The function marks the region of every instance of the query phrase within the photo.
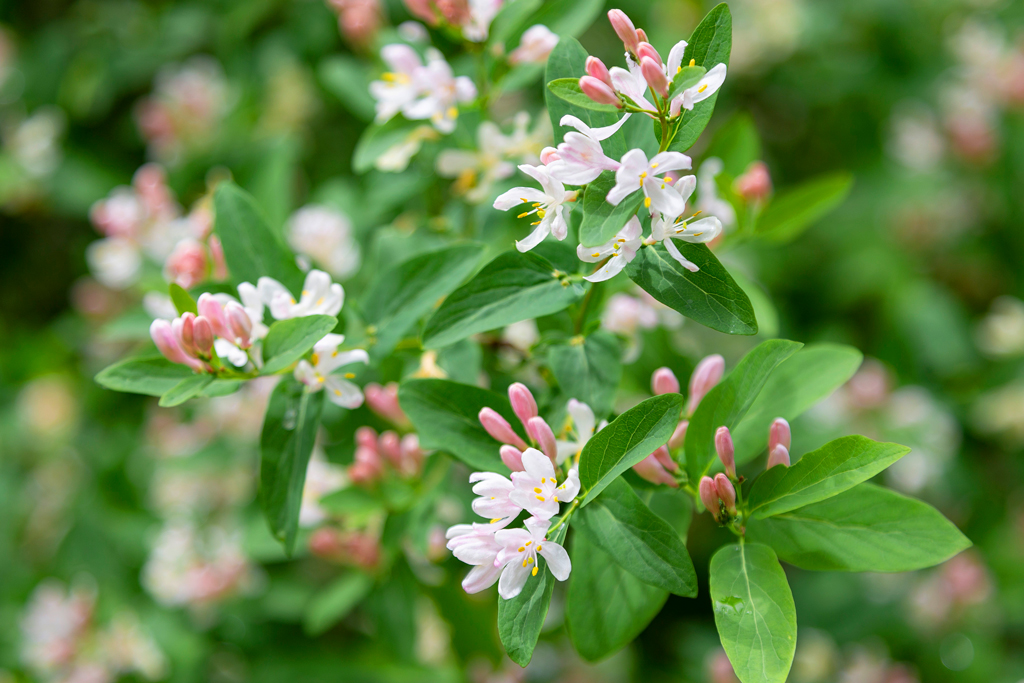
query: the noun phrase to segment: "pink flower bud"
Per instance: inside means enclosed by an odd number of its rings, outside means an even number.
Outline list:
[[[767,465],[767,469],[770,469],[775,466],[778,465],[790,466],[790,458],[789,451],[786,446],[780,443],[770,450]]]
[[[720,381],[724,373],[725,362],[721,355],[715,354],[706,357],[700,361],[692,373],[689,384],[689,393],[686,411],[688,415],[692,415],[705,395]]]
[[[540,154],[540,159],[542,164],[546,165],[556,161],[560,160],[560,155],[555,147],[545,147]]]
[[[417,434],[408,434],[402,437],[401,444],[401,455],[402,461],[401,470],[404,475],[409,476],[417,474],[421,468],[425,454],[419,444],[419,439]]]
[[[666,97],[668,93],[669,82],[661,66],[652,58],[646,56],[641,59],[641,72],[650,87],[662,97]]]
[[[400,438],[396,432],[389,430],[382,433],[378,441],[378,451],[386,458],[389,463],[397,469],[401,467],[401,455]]]
[[[668,445],[671,449],[676,449],[684,445],[686,433],[688,428],[689,422],[688,420],[681,420],[677,426],[669,440]]]
[[[499,452],[503,463],[513,472],[524,471],[522,460],[523,453],[518,449],[510,445],[505,444],[500,447]]]
[[[749,165],[745,172],[734,181],[734,189],[739,195],[748,201],[762,201],[772,192],[772,181],[766,164],[761,161],[755,161]]]
[[[209,266],[206,247],[198,241],[191,239],[184,239],[177,244],[165,263],[164,273],[167,280],[187,289],[197,285],[205,279]]]
[[[313,554],[319,557],[331,559],[335,558],[341,555],[343,551],[343,547],[339,531],[329,527],[321,527],[313,532],[310,536],[308,541],[310,550]]]
[[[363,388],[367,405],[375,413],[392,422],[400,425],[405,424],[409,421],[401,409],[398,400],[398,384],[393,381],[382,387],[376,383],[370,383]]]
[[[703,476],[699,483],[699,495],[702,503],[717,521],[719,518],[720,500],[714,480],[707,476]]]
[[[716,451],[724,466],[726,472],[731,478],[735,478],[736,474],[734,455],[734,446],[730,431],[727,426],[720,426],[716,432],[715,437],[715,445]]]
[[[537,443],[540,450],[554,462],[557,456],[557,446],[554,434],[551,428],[543,417],[531,417],[526,424],[527,431],[531,438]]]
[[[723,502],[726,508],[730,513],[735,514],[736,510],[736,493],[732,483],[726,475],[722,473],[718,473],[714,479],[715,487],[719,497]]]
[[[592,100],[600,104],[610,104],[621,108],[622,105],[614,90],[609,86],[603,82],[591,76],[582,76],[579,82],[581,90]]]
[[[653,372],[651,383],[652,391],[655,395],[659,395],[673,393],[679,393],[680,387],[678,380],[672,371],[666,367],[662,367]]]
[[[158,319],[151,324],[150,331],[151,337],[163,356],[172,362],[187,365],[195,370],[200,370],[204,367],[199,360],[189,355],[182,349],[169,321]]]
[[[228,271],[221,241],[217,235],[211,235],[208,240],[208,245],[211,253],[212,263],[212,278],[217,281],[222,281],[228,279]]]
[[[251,347],[251,339],[252,323],[244,308],[239,303],[233,302],[229,302],[224,308],[225,316],[232,334],[232,340],[243,349]]]
[[[528,447],[524,440],[515,432],[505,418],[489,407],[485,407],[479,412],[478,417],[485,430],[494,438],[500,442],[510,444],[515,446],[521,450],[525,450]]]
[[[376,432],[373,428],[364,426],[357,429],[355,433],[355,441],[357,446],[371,450],[376,452],[377,448],[377,443],[378,437]]]
[[[648,42],[640,42],[637,51],[637,56],[641,61],[646,57],[652,59],[658,67],[663,67],[663,62],[657,50]]]
[[[678,471],[679,467],[677,463],[672,459],[667,446],[661,446],[651,454],[665,469],[671,472]]]
[[[467,0],[435,0],[435,4],[442,14],[447,22],[454,26],[462,26],[470,17],[470,9]]]
[[[636,53],[639,42],[637,38],[635,26],[624,12],[618,9],[613,9],[608,12],[608,18],[615,32],[622,41],[626,50],[632,53]]]
[[[609,71],[600,59],[592,56],[588,56],[585,63],[585,67],[587,74],[601,81],[610,87],[613,87]]]
[[[632,467],[641,478],[656,484],[664,484],[674,488],[678,488],[678,483],[673,476],[669,473],[658,459],[653,453]]]
[[[636,28],[636,35],[639,42],[649,42],[648,37],[645,31],[640,28]]]
[[[508,393],[512,408],[516,415],[525,426],[530,419],[538,415],[538,409],[537,404],[530,390],[524,384],[516,382],[509,386]]]
[[[227,339],[232,339],[232,334],[225,315],[223,305],[209,293],[204,293],[199,298],[197,302],[198,314],[208,319],[213,328],[215,336],[221,337]]]
[[[190,312],[186,312],[177,319],[172,322],[172,329],[175,333],[181,347],[187,354],[194,356],[200,355],[194,343],[194,323],[196,316]]]
[[[351,481],[358,485],[369,485],[378,480],[383,475],[383,462],[375,444],[372,448],[360,445],[356,447],[354,462],[348,469],[348,475]]]
[[[437,17],[434,11],[433,6],[430,0],[404,0],[404,3],[412,15],[425,21],[431,25],[437,25]]]
[[[193,335],[195,348],[201,356],[208,357],[213,349],[214,335],[212,327],[207,319],[203,315],[195,318],[193,326]]]
[[[783,445],[788,450],[791,446],[791,430],[788,421],[780,417],[774,420],[770,426],[768,448],[770,454],[777,445]]]

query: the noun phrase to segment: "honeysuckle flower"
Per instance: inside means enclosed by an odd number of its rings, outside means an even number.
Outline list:
[[[526,30],[522,35],[519,46],[509,54],[508,59],[509,64],[533,63],[540,64],[545,62],[550,54],[559,41],[559,37],[546,26],[538,24]]]
[[[578,132],[567,132],[562,143],[557,146],[558,159],[545,166],[551,175],[561,182],[572,185],[582,185],[595,180],[603,170],[617,170],[621,164],[605,155],[600,142],[615,134],[631,116],[627,114],[616,123],[606,127],[592,128],[575,116],[565,114],[560,121],[560,125],[574,127]]]
[[[470,475],[469,482],[475,484],[471,490],[478,496],[471,504],[473,511],[478,515],[490,520],[490,525],[497,529],[503,528],[513,521],[523,508],[519,505],[511,501],[510,496],[514,489],[513,482],[508,478],[493,472],[475,472]]]
[[[565,239],[568,229],[565,203],[576,199],[576,191],[566,191],[562,183],[552,177],[547,167],[522,164],[518,168],[541,184],[542,190],[526,187],[516,187],[500,195],[493,204],[494,208],[504,211],[516,206],[524,206],[528,210],[518,216],[521,218],[535,214],[540,220],[530,224],[536,226],[534,230],[525,240],[515,242],[517,249],[521,252],[529,251],[551,234],[560,241]]]
[[[342,407],[353,409],[360,406],[364,399],[361,389],[349,380],[355,376],[348,372],[342,377],[331,374],[334,370],[350,364],[359,362],[369,364],[369,356],[365,350],[357,349],[346,351],[339,351],[338,347],[344,340],[344,335],[328,334],[314,345],[310,361],[300,360],[294,371],[295,378],[307,386],[309,391],[317,391],[326,388],[328,400]]]
[[[459,561],[475,566],[462,581],[462,588],[469,594],[477,593],[488,588],[498,580],[504,568],[495,562],[502,547],[495,539],[496,526],[489,524],[457,524],[446,531],[447,547]]]
[[[438,155],[436,166],[438,173],[444,177],[457,179],[453,189],[456,194],[463,194],[470,203],[477,203],[489,199],[495,182],[510,177],[515,171],[515,165],[506,158],[510,141],[494,122],[486,121],[477,126],[477,150],[445,149]]]
[[[679,240],[692,243],[703,243],[710,242],[721,234],[723,227],[719,219],[713,216],[706,217],[693,222],[666,213],[657,213],[652,216],[650,243],[663,242],[670,255],[691,272],[697,272],[699,267],[684,257],[672,240]],[[681,177],[675,184],[672,191],[677,193],[681,199],[684,207],[695,189],[697,182],[695,176],[690,175]]]
[[[296,300],[285,286],[276,280],[265,276],[258,279],[257,289],[263,302],[269,307],[272,316],[279,320],[318,314],[336,316],[341,310],[344,300],[344,291],[340,284],[332,283],[330,275],[322,271],[313,269],[307,274],[300,299]]]
[[[726,76],[727,68],[724,63],[719,63],[710,69],[695,85],[688,88],[673,100],[670,112],[673,116],[677,115],[681,109],[692,110],[696,104],[710,97],[716,93],[724,82]]]
[[[696,204],[697,209],[705,213],[718,217],[726,229],[736,224],[735,208],[728,201],[719,197],[717,184],[714,178],[723,171],[724,165],[720,158],[712,157],[702,163],[697,173],[697,180],[698,198]]]
[[[423,67],[420,57],[411,47],[401,44],[389,44],[381,48],[381,57],[390,70],[382,75],[380,80],[372,82],[369,87],[370,93],[376,100],[376,123],[383,123],[390,119],[412,103],[419,95],[419,86],[416,82],[416,72]]]
[[[635,105],[645,110],[656,111],[656,107],[645,98],[648,84],[641,70],[641,66],[627,55],[627,64],[628,70],[620,67],[612,67],[609,72],[613,88],[618,93],[626,97]]]
[[[399,44],[384,46],[381,53],[382,58],[392,70],[384,74],[381,79],[370,84],[370,92],[377,101],[377,123],[385,122],[400,112],[409,120],[429,120],[440,133],[448,134],[454,130],[460,102],[468,102],[476,97],[476,89],[471,79],[463,76],[455,77],[450,66],[439,51],[433,48],[427,49],[425,65],[411,47]]]
[[[633,470],[642,478],[653,483],[667,485],[677,489],[679,485],[670,472],[678,470],[678,466],[673,460],[665,447],[661,447],[633,466]]]
[[[537,554],[544,558],[550,571],[557,580],[562,581],[566,580],[571,572],[571,562],[567,552],[561,545],[545,538],[550,525],[550,520],[534,517],[525,520],[525,529],[504,529],[495,533],[495,540],[501,546],[494,563],[502,567],[498,590],[501,597],[507,600],[517,596],[530,576],[536,576],[538,572]]]
[[[86,248],[86,258],[91,272],[101,284],[112,289],[123,289],[137,282],[143,264],[142,254],[128,238],[112,237],[93,242]]]
[[[556,481],[554,467],[550,458],[536,448],[526,448],[522,457],[524,471],[512,473],[511,478],[514,489],[509,495],[509,500],[516,505],[541,519],[549,519],[558,512],[559,504],[573,501],[580,490],[579,474],[575,468],[570,469],[564,482],[559,486]]]
[[[599,429],[607,423],[603,422],[601,426],[597,426],[595,415],[588,405],[575,399],[570,399],[567,405],[567,411],[571,419],[576,441],[562,440],[557,441],[557,463],[561,464],[571,456],[576,463],[583,449],[595,432],[595,427]]]
[[[678,152],[662,152],[657,154],[648,161],[646,154],[641,149],[632,149],[622,157],[620,166],[616,172],[616,184],[607,195],[607,201],[616,206],[627,196],[639,189],[643,190],[645,196],[644,205],[649,209],[673,216],[681,215],[685,209],[685,203],[678,192],[672,188],[670,179],[657,177],[667,172],[688,169],[692,166],[690,157]]]
[[[623,270],[628,263],[633,260],[642,244],[642,227],[637,217],[633,216],[619,232],[610,240],[604,244],[597,247],[585,247],[581,244],[577,248],[577,257],[586,262],[593,263],[608,259],[604,266],[596,272],[583,278],[591,282],[598,282],[607,280],[613,277]]]
[[[307,259],[304,267],[308,268],[310,262],[330,273],[333,277],[344,278],[356,271],[360,263],[360,248],[354,238],[352,225],[347,216],[335,209],[327,206],[313,204],[301,208],[289,218],[286,227],[287,240],[296,253]]]
[[[489,26],[502,7],[504,0],[468,0],[468,17],[461,23],[463,35],[466,39],[475,42],[482,42],[487,39],[489,32]]]

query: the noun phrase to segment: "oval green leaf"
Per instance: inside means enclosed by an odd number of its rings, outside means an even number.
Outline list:
[[[324,315],[311,315],[278,321],[271,325],[263,343],[264,366],[261,371],[264,375],[274,374],[287,368],[302,357],[320,340],[338,325],[335,317]]]

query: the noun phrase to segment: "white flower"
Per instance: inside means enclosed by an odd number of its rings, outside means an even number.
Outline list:
[[[455,525],[446,531],[447,547],[458,560],[474,566],[462,583],[464,590],[469,594],[477,593],[493,585],[498,580],[503,568],[496,564],[497,555],[502,548],[495,539],[496,525],[475,523]]]
[[[518,205],[533,204],[531,209],[519,215],[520,218],[535,214],[540,220],[531,224],[538,227],[524,240],[515,242],[519,252],[529,251],[552,233],[558,241],[566,238],[568,228],[565,202],[574,200],[577,194],[573,191],[566,191],[562,183],[552,177],[544,166],[530,166],[525,164],[518,166],[520,170],[538,181],[543,189],[516,187],[500,195],[493,204],[494,208],[504,211]]]
[[[482,42],[487,39],[489,32],[489,26],[500,10],[504,0],[469,0],[469,12],[467,21],[462,24],[463,36],[468,40],[475,42]]]
[[[549,520],[532,517],[525,521],[526,529],[505,529],[495,533],[495,540],[501,547],[494,562],[502,567],[498,590],[501,597],[506,600],[514,598],[519,594],[530,576],[536,576],[538,571],[537,558],[538,554],[544,558],[551,572],[558,581],[565,581],[571,572],[571,562],[567,553],[562,546],[544,537],[550,525]]]
[[[514,489],[509,495],[509,500],[516,505],[541,519],[549,519],[558,512],[560,503],[572,502],[580,490],[579,474],[575,468],[570,469],[566,479],[561,486],[557,485],[554,467],[549,458],[537,449],[527,447],[522,456],[524,471],[512,473],[511,478]]]
[[[538,24],[529,28],[523,33],[519,46],[508,55],[508,62],[512,64],[531,63],[540,64],[545,62],[559,40],[559,36],[542,24]]]
[[[571,456],[577,458],[595,432],[595,425],[599,430],[608,423],[604,422],[598,426],[592,409],[586,404],[571,398],[567,406],[567,410],[572,420],[574,430],[576,437],[576,441],[569,441],[561,440],[557,441],[557,458],[559,465]]]
[[[565,115],[560,121],[560,125],[570,125],[578,131],[566,133],[564,140],[557,148],[559,159],[546,166],[551,175],[560,181],[572,185],[582,185],[595,180],[603,170],[617,170],[621,164],[605,155],[600,142],[615,134],[630,117],[628,113],[616,123],[605,127],[591,128],[575,116]]]
[[[118,237],[112,237],[99,240],[92,243],[87,247],[86,256],[90,269],[98,281],[105,286],[114,289],[123,289],[135,283],[140,275],[142,266],[142,256],[137,247],[130,240]]]
[[[661,152],[648,161],[645,153],[639,149],[632,149],[622,157],[621,164],[616,173],[616,184],[608,194],[607,201],[617,206],[625,197],[642,188],[645,195],[644,205],[648,208],[665,214],[679,216],[685,209],[685,204],[671,187],[671,180],[656,177],[667,172],[691,168],[691,158],[679,152]]]
[[[672,257],[691,272],[697,272],[699,267],[684,257],[672,241],[677,239],[692,243],[706,243],[716,238],[723,230],[722,224],[717,217],[711,216],[690,223],[686,220],[680,221],[678,216],[656,214],[652,216],[651,237],[648,243],[664,242],[666,248]],[[684,205],[695,189],[697,182],[695,176],[689,175],[679,179],[672,189],[680,195]]]
[[[618,67],[611,67],[610,76],[614,89],[619,93],[626,96],[642,109],[656,111],[656,107],[645,98],[648,85],[640,70],[640,66],[627,55],[626,60],[629,71]]]
[[[288,220],[287,229],[289,243],[296,252],[306,257],[336,278],[344,278],[357,270],[360,262],[360,250],[353,238],[351,222],[344,214],[330,207],[319,205],[308,205],[295,212]]]
[[[696,104],[714,95],[725,81],[727,68],[724,63],[719,63],[707,72],[698,83],[685,90],[673,100],[670,114],[675,115],[679,113],[680,108],[688,110],[692,110]]]
[[[434,128],[428,125],[420,125],[409,132],[404,139],[391,146],[375,160],[374,167],[378,170],[384,172],[401,172],[407,168],[411,160],[420,150],[424,141],[431,141],[439,139],[439,134]]]
[[[359,407],[363,402],[363,393],[359,387],[348,380],[355,376],[350,373],[345,373],[344,378],[331,374],[334,370],[353,363],[360,362],[368,365],[369,359],[367,352],[361,349],[340,352],[337,347],[345,340],[343,335],[329,334],[314,345],[311,361],[300,360],[294,371],[295,378],[307,386],[310,391],[318,391],[326,387],[328,400],[339,406],[352,409]]]
[[[377,100],[377,122],[382,123],[400,112],[409,120],[429,120],[438,131],[447,134],[453,132],[458,114],[457,103],[470,101],[476,97],[476,89],[471,79],[463,76],[455,77],[450,66],[438,50],[431,48],[426,51],[427,63],[423,63],[413,49],[405,45],[394,44],[385,46],[382,50],[382,58],[392,70],[384,74],[381,80],[370,83],[370,92]]]
[[[438,173],[443,177],[458,178],[455,187],[457,193],[464,194],[468,202],[477,203],[488,200],[495,182],[510,177],[515,171],[515,165],[506,159],[507,151],[510,141],[493,122],[485,121],[477,129],[477,150],[445,149],[438,155],[436,166]]]
[[[335,316],[340,312],[344,301],[344,291],[340,284],[332,283],[329,275],[323,271],[311,270],[306,276],[302,293],[298,302],[281,282],[265,276],[258,279],[257,288],[261,299],[270,309],[271,315],[276,319],[280,320],[319,314]]]
[[[736,215],[732,204],[718,196],[718,189],[715,177],[722,172],[724,165],[720,159],[713,157],[704,161],[701,165],[697,175],[698,199],[696,203],[697,208],[707,214],[717,216],[725,227],[730,227],[736,223]]]
[[[382,47],[381,58],[391,70],[382,75],[381,80],[372,82],[369,87],[370,93],[376,100],[376,123],[384,123],[400,112],[417,98],[421,88],[416,81],[417,70],[422,69],[422,62],[416,52],[411,47],[401,44],[393,44]]]
[[[595,263],[604,259],[608,259],[604,266],[597,272],[585,277],[587,281],[596,282],[604,281],[613,277],[623,270],[628,263],[633,260],[642,244],[642,227],[637,216],[633,216],[619,232],[609,241],[598,247],[584,247],[581,243],[577,248],[578,257],[585,262]]]
[[[472,508],[475,513],[490,520],[490,524],[496,529],[505,527],[515,519],[523,507],[510,501],[510,495],[514,489],[514,485],[508,478],[493,472],[475,472],[470,475],[469,481],[475,484],[472,490],[478,497],[472,503]]]

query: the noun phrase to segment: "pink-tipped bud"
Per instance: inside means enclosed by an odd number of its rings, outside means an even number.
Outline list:
[[[703,476],[699,483],[699,495],[702,503],[717,521],[719,519],[720,499],[713,479],[707,476]]]
[[[511,426],[506,419],[489,407],[485,407],[479,412],[478,417],[485,430],[494,438],[500,442],[510,444],[524,450],[528,447],[524,440],[513,430]]]
[[[652,374],[651,386],[653,394],[658,395],[673,393],[679,393],[680,389],[680,385],[678,380],[670,368],[665,367],[661,367]]]
[[[748,201],[762,201],[772,192],[772,181],[766,164],[762,161],[756,161],[750,164],[744,173],[735,180],[734,189],[739,195]]]
[[[585,63],[585,68],[588,75],[601,81],[610,87],[614,87],[610,76],[610,72],[600,59],[592,56],[588,56]]]
[[[364,392],[367,405],[374,412],[380,416],[396,424],[404,424],[409,421],[400,407],[398,399],[398,385],[395,381],[383,386],[373,382],[364,387]]]
[[[639,42],[649,42],[648,37],[645,31],[641,28],[636,28],[636,35]]]
[[[791,430],[788,421],[783,418],[779,417],[772,422],[769,432],[769,440],[768,449],[770,454],[774,450],[776,446],[781,444],[788,450],[791,446]]]
[[[371,450],[376,452],[378,439],[377,432],[371,427],[364,426],[357,429],[355,433],[355,443],[359,447]]]
[[[378,450],[395,469],[400,469],[402,464],[401,445],[400,438],[396,432],[388,430],[382,433],[378,441]]]
[[[247,312],[239,303],[233,302],[229,302],[224,308],[225,315],[229,328],[233,335],[232,340],[242,348],[247,348],[251,346],[251,339],[252,323]]]
[[[195,314],[187,311],[172,323],[172,329],[182,348],[187,354],[198,357],[199,353],[194,342],[194,322],[196,318]]]
[[[512,408],[518,418],[525,426],[530,419],[538,415],[538,406],[531,391],[522,383],[516,382],[509,386],[508,393]]]
[[[688,420],[681,420],[677,426],[669,440],[668,445],[670,449],[676,449],[684,445],[689,422]]]
[[[555,161],[560,160],[560,155],[556,148],[550,147],[546,147],[541,151],[540,158],[542,164],[547,165]]]
[[[652,89],[662,97],[666,97],[668,93],[669,82],[661,66],[652,58],[646,56],[641,59],[641,72],[644,78]]]
[[[627,51],[636,54],[639,42],[636,32],[636,28],[626,14],[622,10],[616,9],[608,11],[608,18],[615,32],[622,41]]]
[[[706,357],[700,361],[692,373],[689,384],[689,393],[686,411],[688,415],[692,415],[705,395],[720,381],[724,373],[725,363],[724,359],[721,355],[715,354]]]
[[[649,43],[644,41],[639,43],[637,51],[637,57],[642,61],[645,57],[649,58],[655,62],[657,66],[661,67],[663,66],[663,62],[657,50]]]
[[[591,76],[584,76],[580,78],[579,84],[582,91],[592,100],[600,104],[609,104],[621,108],[622,104],[614,90],[610,86],[599,80]]]
[[[233,337],[225,315],[223,305],[208,293],[203,293],[198,299],[197,304],[198,314],[208,319],[213,328],[215,336],[229,339]]]
[[[732,514],[736,514],[736,494],[735,489],[732,483],[726,475],[722,473],[718,473],[714,479],[715,487],[719,497],[722,501],[728,511]]]
[[[213,348],[214,338],[214,334],[213,329],[209,321],[203,315],[195,318],[193,325],[193,332],[194,346],[201,356],[206,357],[210,355]]]
[[[641,478],[656,484],[664,484],[678,489],[678,483],[675,479],[663,465],[659,460],[654,453],[653,453],[632,467]]]
[[[344,547],[340,536],[340,532],[330,527],[322,527],[317,529],[310,535],[308,543],[310,551],[315,555],[319,557],[333,559],[339,556],[343,553]]]
[[[716,432],[715,437],[715,445],[716,451],[724,466],[726,472],[730,478],[735,478],[736,474],[734,455],[734,446],[730,431],[727,426],[720,426]]]
[[[419,443],[419,439],[417,434],[407,434],[402,437],[400,446],[402,463],[400,469],[403,474],[407,476],[411,476],[416,474],[420,471],[425,455],[425,454]]]
[[[671,472],[678,471],[679,467],[677,463],[672,458],[667,446],[661,446],[652,453],[656,460],[667,470]]]
[[[150,331],[151,337],[163,356],[172,362],[187,365],[195,370],[200,370],[204,367],[199,360],[189,355],[182,349],[169,321],[158,319],[151,324]]]
[[[511,471],[515,472],[524,471],[522,460],[523,453],[518,449],[511,445],[503,444],[499,450],[502,461]]]
[[[554,462],[557,457],[557,445],[553,431],[544,418],[537,416],[529,419],[526,425],[528,434],[537,443],[540,450]]]
[[[788,448],[784,445],[780,443],[770,450],[767,465],[767,470],[778,465],[790,466],[790,456]]]

